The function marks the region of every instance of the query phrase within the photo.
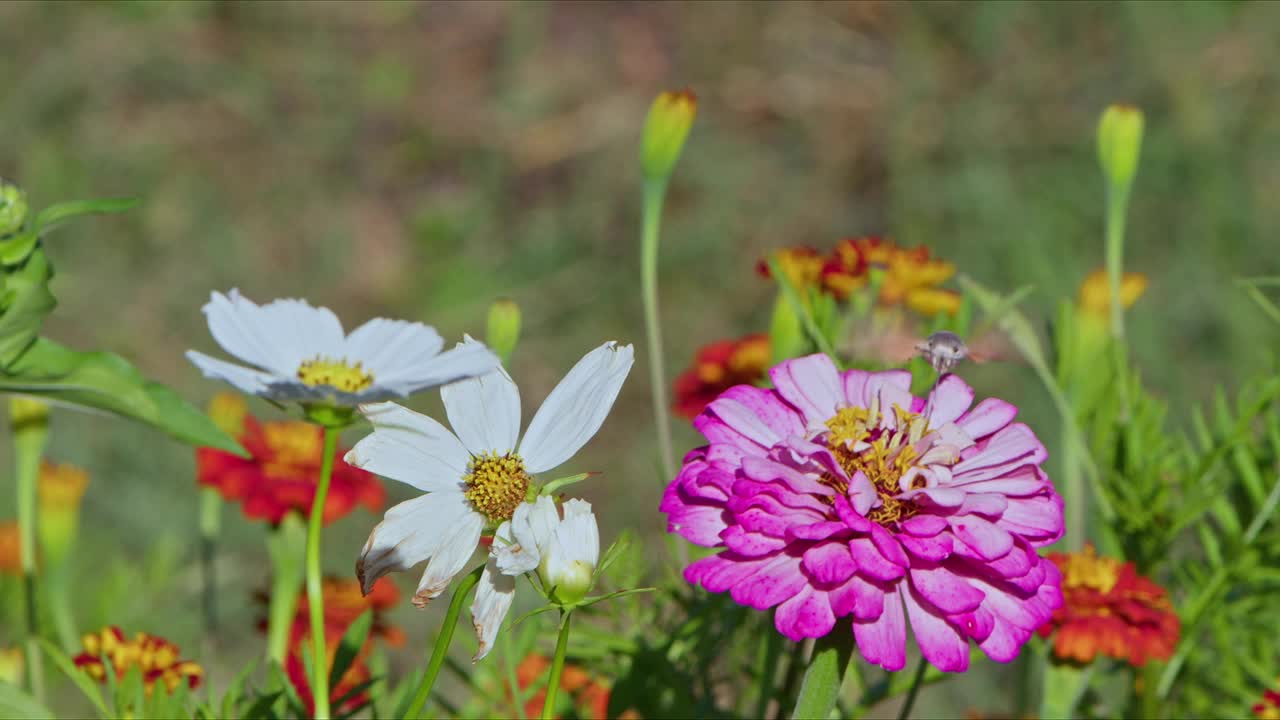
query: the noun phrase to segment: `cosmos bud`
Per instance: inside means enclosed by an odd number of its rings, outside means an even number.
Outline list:
[[[672,172],[682,150],[686,138],[696,115],[697,103],[696,96],[688,90],[674,92],[668,91],[661,93],[652,104],[645,123],[642,142],[641,161],[645,179],[650,181],[667,179]]]
[[[485,342],[493,352],[498,355],[504,365],[508,363],[518,342],[522,318],[519,306],[512,300],[503,298],[496,301],[489,307]]]
[[[1101,117],[1098,129],[1098,149],[1100,163],[1112,188],[1127,189],[1135,176],[1138,164],[1144,125],[1143,112],[1134,106],[1117,104],[1108,107]]]

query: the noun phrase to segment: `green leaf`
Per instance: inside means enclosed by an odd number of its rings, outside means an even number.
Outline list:
[[[215,425],[209,417],[189,404],[167,387],[148,380],[126,360],[112,353],[74,351],[45,338],[39,338],[11,365],[0,373],[0,391],[32,395],[51,402],[106,411],[151,425],[186,443],[211,447],[244,456],[245,452],[236,441]]]
[[[272,693],[262,695],[256,698],[254,702],[241,716],[247,720],[256,720],[276,717],[271,708],[284,692],[282,691],[277,691]]]
[[[39,333],[43,320],[56,306],[56,300],[47,285],[53,273],[42,250],[31,254],[23,265],[17,269],[3,274],[3,291],[0,295],[0,367],[7,368],[34,342]]]
[[[1079,667],[1073,665],[1050,662],[1046,665],[1043,684],[1044,692],[1039,717],[1049,720],[1056,720],[1077,717],[1075,709],[1088,686],[1093,666]]]
[[[38,213],[33,224],[35,232],[40,233],[65,220],[84,215],[93,214],[110,214],[124,212],[138,205],[138,198],[107,198],[103,199],[62,202],[45,208]]]
[[[11,236],[0,242],[0,263],[7,267],[18,266],[30,256],[38,244],[39,236],[33,229]]]
[[[329,683],[329,688],[336,688],[342,678],[350,668],[361,650],[364,646],[373,623],[373,611],[370,609],[361,614],[346,630],[335,653],[333,665],[330,672]]]
[[[50,719],[54,717],[52,711],[19,688],[0,679],[0,720],[38,719],[36,720]]]
[[[84,672],[75,666],[71,659],[67,656],[54,644],[47,640],[41,639],[40,644],[44,651],[62,673],[74,683],[104,719],[111,716],[97,684]]]
[[[236,708],[244,692],[244,688],[249,677],[257,666],[257,660],[252,660],[236,675],[223,697],[221,705],[221,717],[234,717]]]

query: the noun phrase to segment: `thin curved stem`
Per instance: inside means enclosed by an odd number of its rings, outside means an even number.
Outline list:
[[[665,483],[675,475],[675,468],[663,358],[661,324],[659,315],[657,273],[660,225],[666,186],[665,180],[646,181],[644,185],[642,214],[641,271],[642,292],[652,400]]]
[[[898,715],[898,720],[907,720],[912,710],[927,669],[928,665],[927,661],[922,657],[920,660],[912,682],[912,684],[905,701]]]
[[[459,583],[452,596],[444,622],[434,644],[428,667],[409,707],[404,717],[417,718],[427,717],[422,712],[447,655],[461,610],[467,594],[479,581],[485,565],[479,565]]]
[[[552,720],[555,716],[555,705],[564,667],[570,630],[570,624],[572,609],[562,611],[559,631],[555,653],[549,677],[541,716],[543,720]]]
[[[339,430],[327,425],[324,429],[324,443],[320,476],[311,510],[307,534],[306,557],[306,585],[310,614],[313,654],[311,686],[317,720],[328,720],[330,712],[330,704],[325,630],[320,561],[320,538],[325,507],[333,468]]]

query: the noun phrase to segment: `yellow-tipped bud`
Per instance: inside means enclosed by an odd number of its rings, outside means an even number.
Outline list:
[[[37,525],[39,545],[43,550],[45,559],[50,565],[60,566],[68,556],[78,534],[79,512],[81,501],[89,483],[89,477],[86,471],[73,465],[42,462],[37,486],[38,498],[38,521]]]
[[[651,105],[644,128],[641,156],[642,168],[646,180],[662,180],[670,176],[679,157],[696,114],[698,98],[688,89],[680,91],[667,91],[660,94]]]
[[[496,300],[490,307],[488,312],[486,334],[486,343],[492,351],[498,355],[504,365],[509,362],[519,339],[522,318],[520,308],[514,301],[505,298]]]
[[[1078,297],[1079,306],[1082,311],[1104,319],[1110,316],[1110,292],[1107,271],[1100,269],[1090,273],[1080,285]],[[1122,274],[1119,294],[1122,308],[1128,309],[1140,298],[1147,286],[1147,277],[1141,273],[1128,272]]]
[[[14,428],[47,423],[49,412],[49,406],[46,402],[30,397],[17,395],[10,398],[9,407],[11,423]]]
[[[24,225],[28,209],[25,193],[17,186],[0,180],[0,239],[21,229]]]
[[[1098,144],[1099,160],[1110,185],[1114,188],[1128,188],[1136,174],[1139,158],[1145,118],[1141,110],[1133,106],[1117,104],[1107,108],[1101,117],[1098,129]]]
[[[23,682],[25,666],[25,657],[20,647],[0,649],[0,680],[16,687],[21,686]]]

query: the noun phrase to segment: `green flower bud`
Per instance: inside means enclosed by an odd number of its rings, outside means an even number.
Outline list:
[[[645,180],[662,180],[670,176],[679,157],[686,138],[696,115],[697,97],[689,90],[675,92],[668,91],[660,94],[653,103],[648,114],[643,133],[641,159]]]
[[[17,186],[0,180],[0,239],[21,229],[25,222],[28,209],[25,193]]]
[[[1144,115],[1137,107],[1116,104],[1108,107],[1101,117],[1098,129],[1098,150],[1100,163],[1111,187],[1118,189],[1127,189],[1135,176],[1138,164],[1144,125]]]
[[[492,351],[498,355],[504,365],[508,363],[518,342],[521,326],[521,313],[518,305],[510,299],[499,299],[490,306],[487,319],[486,343]]]

